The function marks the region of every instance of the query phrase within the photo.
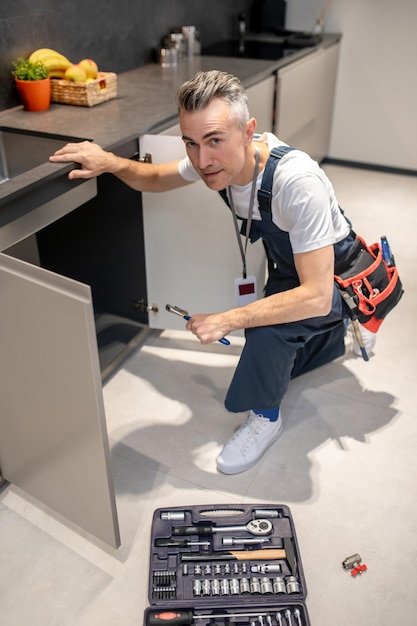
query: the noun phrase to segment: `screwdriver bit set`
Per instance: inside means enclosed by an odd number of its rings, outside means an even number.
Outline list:
[[[228,626],[233,623],[242,626],[311,626],[305,604],[307,590],[292,515],[287,505],[222,505],[218,504],[157,509],[154,513],[152,523],[150,557],[149,594],[150,607],[145,611],[144,626]]]

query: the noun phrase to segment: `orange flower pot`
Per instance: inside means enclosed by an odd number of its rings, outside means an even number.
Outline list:
[[[51,88],[50,77],[44,78],[46,79],[31,81],[33,80],[22,80],[15,78],[15,81],[19,97],[26,111],[44,111],[48,109],[50,105],[51,95]]]

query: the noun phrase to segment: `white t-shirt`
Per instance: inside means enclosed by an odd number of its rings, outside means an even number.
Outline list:
[[[292,150],[281,158],[275,171],[271,202],[272,220],[280,229],[289,233],[293,253],[301,253],[321,248],[339,242],[348,235],[350,228],[340,211],[332,185],[323,170],[308,154],[298,150]],[[231,189],[236,213],[240,218],[247,218],[252,182],[244,186],[231,185]],[[189,158],[185,157],[179,164],[179,173],[187,181],[199,181],[200,177],[193,167]],[[257,140],[268,144],[270,150],[274,147],[286,145],[271,133],[263,133]],[[258,205],[255,199],[252,220],[261,220]],[[256,193],[260,187],[263,171],[257,177]]]

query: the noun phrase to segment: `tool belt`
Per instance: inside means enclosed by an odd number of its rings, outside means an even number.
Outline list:
[[[368,245],[362,237],[356,235],[356,239],[348,253],[341,271],[334,277],[346,306],[350,319],[358,321],[371,332],[376,332],[389,312],[398,304],[404,292],[393,256],[387,245],[386,239],[382,237],[382,246],[379,242]]]
[[[356,238],[345,258],[337,263],[337,269],[338,273],[334,275],[335,282],[345,303],[348,315],[353,322],[359,322],[371,332],[376,332],[389,312],[398,304],[404,292],[395,263],[394,257],[391,252],[386,237],[381,237],[381,243],[367,244],[363,238],[355,234]],[[272,149],[266,164],[262,180],[261,188],[258,192],[258,200],[261,213],[271,211],[272,192],[274,172],[282,157],[294,148],[287,146],[280,146]],[[225,202],[229,205],[225,189],[219,193]]]

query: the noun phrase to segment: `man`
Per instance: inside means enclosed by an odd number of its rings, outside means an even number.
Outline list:
[[[340,210],[331,184],[316,162],[303,152],[293,150],[283,156],[274,173],[270,214],[260,211],[256,197],[271,149],[284,144],[272,134],[255,135],[256,121],[249,114],[246,94],[238,78],[219,71],[199,72],[179,89],[177,99],[180,126],[187,155],[183,160],[164,164],[144,164],[118,157],[89,142],[67,145],[52,156],[51,161],[60,162],[73,161],[81,164],[81,168],[70,171],[69,178],[87,178],[110,172],[137,191],[154,192],[171,190],[201,179],[214,191],[227,190],[227,198],[233,212],[249,227],[252,242],[262,236],[268,259],[269,275],[264,298],[220,313],[192,315],[186,326],[204,344],[217,341],[234,330],[245,329],[246,342],[225,400],[225,407],[232,412],[250,411],[248,419],[224,446],[217,460],[218,469],[225,474],[239,473],[252,467],[279,437],[282,430],[280,403],[292,378],[344,354],[344,312],[341,299],[334,285],[335,264],[346,254],[354,238],[350,225]]]

